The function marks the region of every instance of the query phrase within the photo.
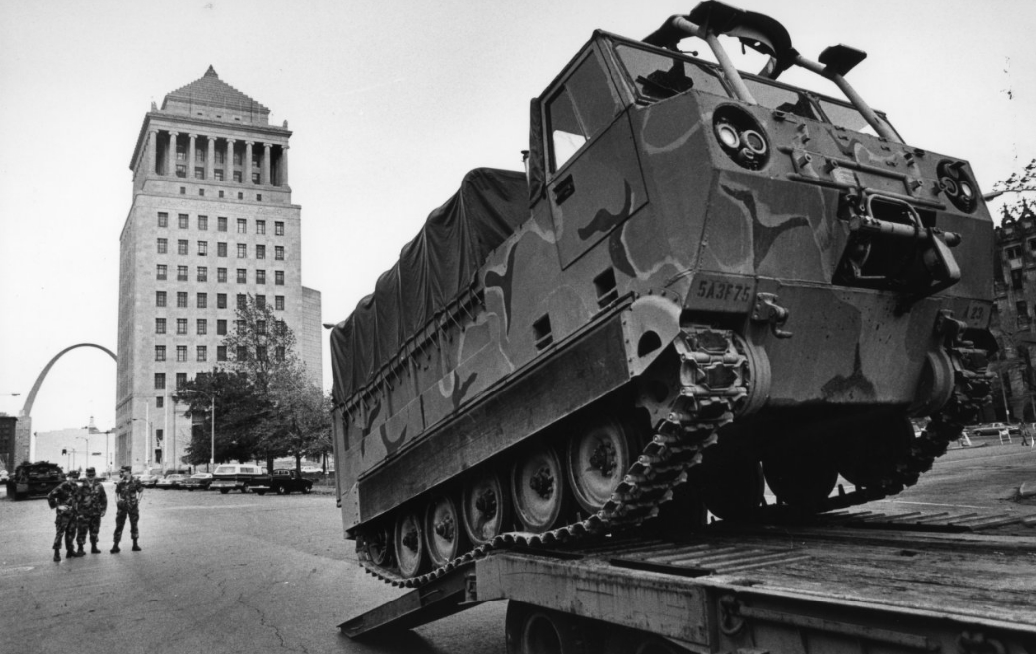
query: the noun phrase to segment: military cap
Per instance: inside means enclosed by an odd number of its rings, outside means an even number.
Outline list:
[[[96,471],[94,467],[88,467],[85,472],[87,477],[93,477],[96,475]]]
[[[126,472],[131,472],[132,469],[130,465],[125,465],[121,467],[121,471]]]

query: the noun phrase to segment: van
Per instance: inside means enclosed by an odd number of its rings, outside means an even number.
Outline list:
[[[270,487],[270,477],[266,474],[264,469],[254,464],[221,464],[215,468],[212,474],[213,480],[209,488],[218,490],[224,494],[228,493],[232,490],[239,490],[244,493],[254,491],[262,496]]]

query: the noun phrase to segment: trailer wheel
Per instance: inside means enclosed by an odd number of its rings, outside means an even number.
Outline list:
[[[630,437],[623,425],[610,417],[589,424],[589,426],[569,438],[565,462],[566,473],[575,499],[587,513],[594,514],[602,508],[622,481],[631,466]]]
[[[462,519],[466,535],[475,546],[486,544],[509,529],[510,520],[511,500],[507,486],[498,472],[492,471],[474,477],[465,486],[461,501]]]
[[[427,562],[427,549],[421,519],[414,511],[405,511],[400,513],[396,523],[393,543],[397,562],[402,576],[408,578],[416,576],[422,572]]]
[[[462,551],[462,543],[463,531],[460,524],[460,518],[456,504],[452,498],[446,495],[440,495],[433,498],[425,512],[424,530],[430,560],[434,566],[439,567],[456,558]]]
[[[511,490],[515,511],[525,530],[536,533],[547,531],[556,524],[563,513],[568,500],[568,492],[562,467],[557,453],[546,444],[541,443],[526,451],[524,455],[514,466],[511,477]]]
[[[508,654],[582,654],[590,651],[585,635],[584,620],[578,617],[524,603],[511,601],[508,606],[506,617],[506,650]]]

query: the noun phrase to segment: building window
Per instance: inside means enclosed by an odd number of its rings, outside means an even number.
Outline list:
[[[255,247],[255,255],[257,259],[265,259],[265,245],[257,244]]]
[[[226,242],[217,242],[217,257],[227,257],[228,245]]]
[[[204,196],[205,194],[205,189],[203,188],[199,188],[198,193],[199,196]]]
[[[242,171],[233,171],[233,181],[237,183],[241,183],[242,179]],[[239,191],[238,195],[238,199],[241,199],[241,194]]]
[[[155,333],[158,334],[166,334],[166,318],[156,318]]]
[[[221,267],[217,269],[217,283],[227,283],[227,269]]]
[[[205,163],[205,150],[201,146],[195,148],[195,163]]]
[[[223,216],[217,218],[217,231],[222,232],[227,232],[228,228],[228,221],[227,217],[221,217]]]
[[[256,200],[260,202],[262,201],[262,194],[257,194],[256,196]]]
[[[280,221],[275,221],[275,235],[280,236],[284,236],[284,222]]]
[[[275,285],[279,285],[284,286],[284,271],[279,271],[275,271]]]
[[[285,346],[277,346],[275,350],[275,354],[277,362],[283,362],[285,359]]]
[[[164,238],[157,238],[157,250],[158,254],[166,254],[168,247],[168,240]]]
[[[266,320],[257,320],[256,323],[256,330],[259,335],[266,335],[267,331]]]
[[[178,164],[176,167],[176,177],[181,178],[187,178],[187,169],[186,165]],[[181,191],[181,195],[185,193],[185,187],[180,187]]]
[[[204,167],[195,167],[194,172],[194,179],[205,179]]]
[[[1016,259],[1021,257],[1021,250],[1020,246],[1012,246],[1005,249],[1005,252],[1008,259]]]
[[[196,319],[196,334],[202,336],[207,334],[207,319]]]
[[[181,229],[189,229],[189,214],[178,214],[178,227]]]
[[[287,331],[287,326],[284,320],[276,320],[276,334],[280,336],[286,335]]]
[[[163,264],[157,264],[156,280],[167,280],[167,265]]]
[[[168,213],[164,212],[158,212],[158,228],[164,228],[168,227]]]
[[[247,347],[240,345],[236,347],[236,361],[247,361]]]
[[[188,255],[188,240],[178,240],[178,254],[183,255]]]
[[[223,190],[219,190],[218,193],[218,197],[220,198],[224,198],[224,192]],[[218,179],[222,180],[222,176]]]
[[[197,269],[197,282],[207,282],[207,266],[198,266]]]
[[[237,309],[246,309],[246,294],[237,294],[236,299],[236,305]]]
[[[180,188],[179,186],[179,192],[181,195],[185,195],[186,191],[186,187],[181,186]]]
[[[187,345],[176,345],[177,355],[177,362],[187,362]]]
[[[198,293],[196,300],[197,304],[197,308],[202,309],[207,308],[207,293]]]
[[[227,361],[227,351],[226,346],[217,346],[217,361],[223,362]]]
[[[284,260],[284,246],[275,246],[275,260]]]
[[[154,378],[154,386],[156,390],[165,390],[165,373],[155,373]]]
[[[247,234],[247,220],[240,218],[236,220],[237,229],[237,233],[242,234]]]
[[[221,169],[214,169],[214,179],[217,181],[224,181],[224,171]],[[220,197],[224,197],[222,195],[223,191],[220,191]]]
[[[275,310],[284,311],[284,296],[280,295],[275,295]]]
[[[1024,299],[1016,301],[1017,319],[1018,328],[1028,327],[1030,321],[1029,319],[1027,303]]]
[[[243,192],[238,192],[237,195],[237,199],[242,201],[243,197]],[[235,181],[241,182],[239,173],[235,173]]]
[[[187,296],[187,292],[183,291],[184,292],[177,292],[177,308],[187,308],[188,304]]]
[[[236,320],[235,323],[236,331],[239,333],[244,331],[245,329],[245,321],[243,320]]]
[[[237,275],[236,279],[237,283],[242,284],[247,283],[247,269],[242,269],[238,268],[237,271]]]
[[[177,265],[177,281],[188,281],[188,267],[185,265]]]
[[[180,390],[186,385],[187,381],[187,373],[176,373],[176,390]]]
[[[187,335],[187,318],[177,318],[177,324],[176,335]]]
[[[256,271],[256,284],[266,284],[266,271],[261,269]]]
[[[207,241],[197,241],[198,255],[200,256],[207,256]]]
[[[199,362],[203,362],[207,361],[207,346],[203,345],[198,345],[196,348],[196,360]]]
[[[256,295],[255,300],[256,308],[261,310],[265,308],[266,304],[265,299],[266,301],[265,295]]]
[[[1023,290],[1023,272],[1020,268],[1016,270],[1011,270],[1012,288],[1015,290]]]
[[[198,225],[198,229],[202,231],[208,231],[208,216],[199,215],[197,221]]]
[[[262,235],[266,234],[266,220],[256,220],[256,233]]]
[[[267,347],[263,345],[256,345],[256,354],[257,360],[263,361],[267,361]]]
[[[217,293],[217,309],[225,309],[227,305],[227,294],[223,293]]]
[[[187,161],[187,154],[186,145],[181,145],[180,143],[176,143],[176,161]]]
[[[247,244],[240,243],[242,244],[237,244],[237,258],[247,258]]]
[[[156,404],[156,408],[164,408],[164,396],[156,396],[155,400]],[[161,432],[161,429],[157,431]]]
[[[155,345],[155,361],[160,362],[164,362],[166,359],[166,345]]]
[[[233,165],[237,166],[241,166],[243,161],[243,152],[239,150],[233,152]]]
[[[167,302],[166,295],[166,291],[156,291],[156,307],[165,307]]]
[[[258,172],[252,172],[251,178],[252,184],[254,184],[258,185],[260,182],[260,173]]]
[[[217,335],[223,336],[227,334],[227,320],[223,319],[217,319]]]

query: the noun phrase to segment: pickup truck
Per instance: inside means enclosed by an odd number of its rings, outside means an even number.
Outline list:
[[[275,470],[273,475],[266,474],[264,470],[258,466],[246,464],[225,464],[216,467],[213,473],[213,480],[209,488],[219,490],[222,494],[226,494],[233,490],[240,491],[244,493],[251,492],[262,495],[271,490],[282,495],[297,491],[304,493],[311,492],[313,481],[299,478],[294,470]]]

